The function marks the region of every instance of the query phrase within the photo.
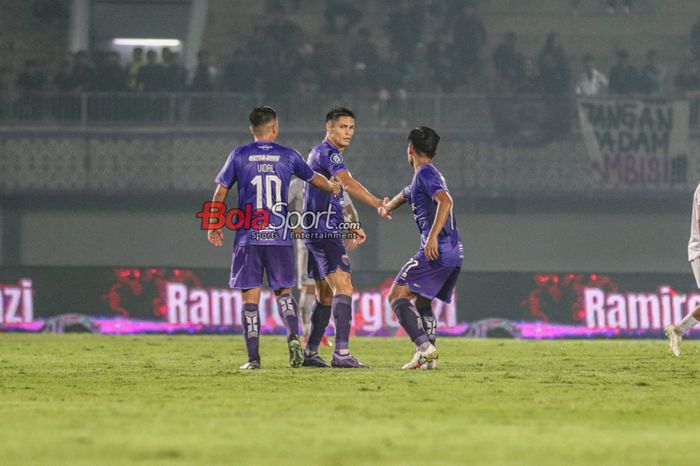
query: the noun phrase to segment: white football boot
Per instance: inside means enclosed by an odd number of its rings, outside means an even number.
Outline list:
[[[421,368],[422,365],[433,361],[438,359],[438,350],[434,345],[430,344],[428,348],[424,351],[416,350],[413,357],[411,361],[410,361],[402,367],[403,370],[412,369],[416,369]]]
[[[678,328],[674,325],[668,325],[665,329],[666,336],[669,340],[669,345],[672,352],[674,356],[679,357],[680,355],[680,346],[682,339],[682,335],[679,335],[676,330]]]
[[[437,369],[438,365],[438,361],[439,360],[435,359],[433,360],[427,361],[423,363],[420,367],[420,369],[427,370],[433,370]]]

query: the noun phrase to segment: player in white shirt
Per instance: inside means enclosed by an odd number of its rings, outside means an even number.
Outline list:
[[[691,219],[691,231],[688,249],[688,258],[695,277],[697,287],[700,289],[700,224],[698,223],[700,218],[700,183],[694,193]],[[700,320],[700,305],[684,317],[679,325],[670,325],[666,327],[666,334],[669,340],[669,344],[672,352],[676,357],[680,356],[680,346],[684,333],[695,326]]]
[[[296,264],[297,282],[300,295],[298,302],[302,317],[302,321],[304,336],[308,337],[310,326],[310,316],[314,306],[315,296],[315,281],[307,275],[307,263],[308,251],[302,239],[298,238],[294,240],[296,253]],[[303,212],[304,194],[304,182],[298,178],[294,178],[290,184],[288,194],[289,211]]]
[[[303,328],[305,337],[308,337],[311,323],[310,318],[315,302],[315,280],[309,277],[307,271],[308,251],[302,239],[295,239],[297,281],[300,294],[299,307],[301,311]],[[294,178],[290,184],[288,194],[289,211],[303,212],[304,194],[304,181]],[[359,223],[359,216],[349,195],[344,190],[343,207],[344,220],[348,222]],[[347,252],[351,252],[367,239],[364,232],[361,228],[355,231],[357,238],[344,241]],[[328,339],[324,337],[322,344],[329,345]]]

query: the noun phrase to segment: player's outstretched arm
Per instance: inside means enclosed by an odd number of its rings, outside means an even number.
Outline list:
[[[435,196],[435,200],[437,203],[437,210],[433,224],[431,227],[425,247],[425,255],[429,260],[433,260],[437,259],[439,255],[438,248],[438,236],[447,222],[453,206],[453,201],[450,195],[445,191],[440,191]]]
[[[378,208],[378,214],[382,217],[388,219],[392,219],[391,212],[402,205],[406,202],[402,192],[401,192],[396,195],[389,201],[384,203],[383,205]]]
[[[207,229],[207,236],[210,243],[217,247],[221,247],[223,244],[223,240],[224,236],[222,227],[218,229]],[[217,183],[217,187],[214,194],[213,199],[213,203],[224,203],[227,196],[229,190],[223,186]]]
[[[332,193],[334,196],[338,196],[340,194],[341,186],[340,184],[329,180],[319,173],[315,172],[314,176],[307,182],[315,187],[324,191]]]
[[[362,184],[353,178],[347,170],[344,170],[337,173],[334,178],[336,178],[353,198],[357,199],[366,204],[376,209],[383,205],[384,201],[371,194]],[[387,202],[388,198],[386,198]]]

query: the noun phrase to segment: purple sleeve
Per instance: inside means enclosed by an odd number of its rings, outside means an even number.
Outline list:
[[[333,176],[342,171],[348,171],[344,163],[344,158],[340,152],[332,152],[327,155],[327,166],[329,173]]]
[[[411,186],[409,185],[402,189],[401,194],[403,198],[406,202],[411,203]]]
[[[436,169],[425,169],[421,171],[420,176],[421,183],[426,192],[430,196],[431,200],[435,198],[436,194],[442,191],[447,191],[447,188],[445,184],[444,180],[440,174]]]
[[[304,160],[298,152],[294,151],[292,158],[293,164],[294,175],[301,179],[305,181],[309,181],[314,176],[314,172]]]
[[[223,167],[215,179],[215,182],[229,189],[230,189],[237,180],[237,174],[236,174],[234,161],[235,159],[235,151],[230,153]]]

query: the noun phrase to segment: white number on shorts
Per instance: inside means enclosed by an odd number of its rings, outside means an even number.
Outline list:
[[[401,276],[402,279],[406,279],[407,275],[407,274],[410,270],[411,269],[419,265],[418,261],[414,258],[411,258],[404,266]]]
[[[261,209],[265,208],[270,209],[274,205],[282,200],[281,191],[282,183],[280,178],[276,175],[257,175],[250,181],[256,188],[256,209]],[[263,207],[263,190],[265,193],[266,201],[266,205]]]

